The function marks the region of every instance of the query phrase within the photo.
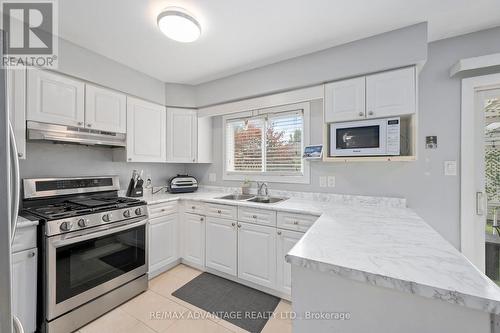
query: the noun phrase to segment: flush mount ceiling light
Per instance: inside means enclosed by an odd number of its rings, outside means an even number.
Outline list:
[[[184,9],[176,7],[169,7],[164,10],[158,15],[157,22],[160,30],[168,37],[176,41],[187,43],[197,40],[201,34],[201,27],[198,21]]]

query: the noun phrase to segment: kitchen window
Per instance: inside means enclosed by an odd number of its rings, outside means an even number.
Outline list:
[[[302,159],[303,146],[309,144],[309,102],[277,107],[225,116],[224,121],[224,180],[242,180],[246,179],[263,181],[293,183],[309,183],[309,164]]]

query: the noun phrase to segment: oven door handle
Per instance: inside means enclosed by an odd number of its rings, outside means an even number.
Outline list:
[[[147,224],[148,220],[144,219],[135,223],[122,225],[117,227],[111,227],[107,229],[102,230],[79,236],[76,236],[59,240],[55,240],[51,241],[52,246],[56,248],[72,244],[91,239],[112,234],[115,233],[131,229]]]

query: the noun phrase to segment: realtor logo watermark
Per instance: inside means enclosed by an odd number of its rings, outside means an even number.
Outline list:
[[[4,53],[2,57],[2,67],[15,67],[32,66],[48,68],[57,68],[58,60],[57,15],[57,4],[56,0],[33,0],[29,1],[13,0],[1,0],[2,16],[2,28],[6,34],[3,47]]]

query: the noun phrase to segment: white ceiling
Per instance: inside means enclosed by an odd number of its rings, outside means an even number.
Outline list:
[[[246,70],[399,28],[424,21],[429,22],[429,40],[432,41],[500,25],[500,0],[245,0],[63,0],[59,2],[59,35],[68,40],[163,81],[190,84],[197,84]],[[202,24],[202,37],[192,44],[182,44],[168,39],[157,29],[156,18],[161,9],[171,5],[181,6],[193,13]]]

